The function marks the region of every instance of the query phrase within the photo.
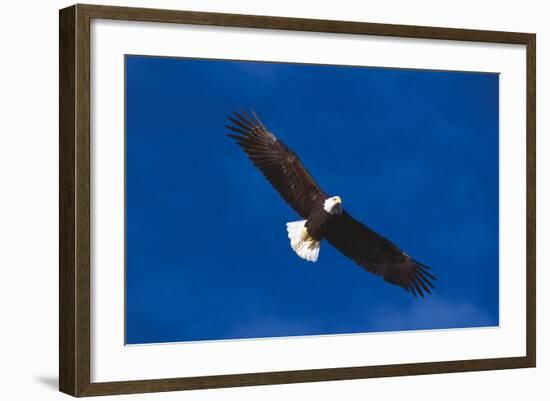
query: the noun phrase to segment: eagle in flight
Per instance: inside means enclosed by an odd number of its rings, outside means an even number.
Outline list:
[[[236,113],[228,117],[230,123],[225,126],[234,133],[228,134],[244,150],[248,157],[283,198],[304,220],[286,223],[291,248],[303,259],[313,262],[318,260],[321,241],[325,240],[364,269],[379,276],[383,277],[385,281],[401,287],[415,296],[426,293],[431,294],[430,288],[434,288],[432,281],[436,278],[427,271],[429,267],[413,259],[387,239],[381,236],[354,218],[344,210],[340,196],[328,196],[318,185],[303,165],[295,153],[267,129],[253,111],[251,115],[245,112]]]

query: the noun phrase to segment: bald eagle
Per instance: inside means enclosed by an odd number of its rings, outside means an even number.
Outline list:
[[[436,278],[427,271],[429,267],[413,259],[391,242],[352,217],[343,208],[340,196],[328,196],[318,185],[293,151],[267,129],[254,112],[236,112],[228,118],[230,122],[225,126],[233,132],[229,134],[244,151],[252,162],[284,199],[304,220],[286,223],[291,247],[298,256],[310,262],[316,262],[319,256],[320,244],[323,239],[364,269],[379,276],[383,277],[385,281],[401,287],[415,296],[419,293],[423,298],[425,293],[431,294],[430,288],[434,288],[432,281]]]

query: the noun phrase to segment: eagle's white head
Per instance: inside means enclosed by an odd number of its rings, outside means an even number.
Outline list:
[[[343,210],[341,198],[338,196],[334,196],[329,198],[324,201],[324,209],[327,213],[332,214],[341,214]]]

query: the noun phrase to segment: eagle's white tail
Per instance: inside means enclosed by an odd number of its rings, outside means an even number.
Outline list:
[[[292,249],[302,258],[312,262],[316,262],[319,255],[320,245],[320,241],[317,241],[311,238],[305,226],[306,220],[299,221],[289,222],[285,225],[287,226],[288,235]]]

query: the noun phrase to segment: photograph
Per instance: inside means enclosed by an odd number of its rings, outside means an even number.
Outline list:
[[[336,65],[176,57],[126,54],[124,58],[125,140],[125,345],[202,341],[245,340],[302,336],[326,336],[419,330],[460,330],[499,326],[499,73],[390,68],[382,66]]]

